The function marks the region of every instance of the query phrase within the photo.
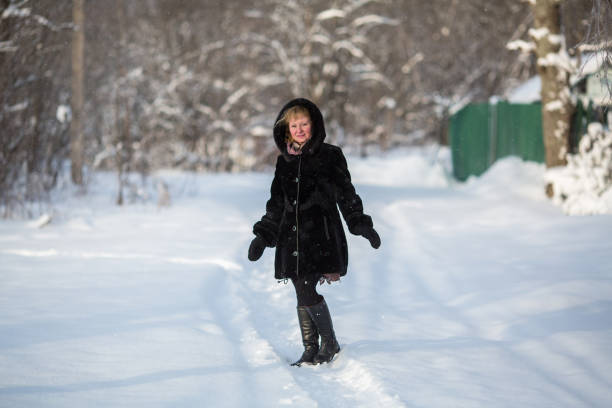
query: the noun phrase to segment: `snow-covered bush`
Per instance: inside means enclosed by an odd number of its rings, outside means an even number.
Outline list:
[[[600,123],[592,123],[588,126],[588,130],[579,143],[579,150],[577,154],[569,154],[567,166],[549,169],[546,174],[546,181],[553,186],[553,202],[561,206],[565,213],[571,215],[578,215],[612,213],[612,131],[604,129]]]

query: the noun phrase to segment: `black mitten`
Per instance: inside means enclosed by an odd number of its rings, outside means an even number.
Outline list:
[[[362,235],[370,242],[371,246],[375,249],[379,248],[381,244],[381,240],[380,237],[374,228],[370,228]]]
[[[266,246],[264,241],[260,236],[256,236],[252,241],[249,248],[248,253],[248,259],[251,261],[255,261],[259,259],[262,255]]]
[[[358,235],[365,237],[370,243],[373,248],[376,249],[380,247],[381,241],[379,236],[372,226],[365,224],[359,224],[354,227],[354,233]]]

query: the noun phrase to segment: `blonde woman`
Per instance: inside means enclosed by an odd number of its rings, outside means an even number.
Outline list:
[[[322,114],[316,105],[307,99],[299,98],[289,102],[281,109],[273,130],[273,136],[280,153],[277,159],[275,174],[271,187],[271,196],[266,205],[266,213],[253,227],[254,238],[249,248],[248,257],[252,262],[258,260],[266,247],[276,247],[275,258],[275,278],[281,281],[291,280],[295,288],[297,299],[297,313],[305,350],[300,359],[291,365],[316,364],[331,361],[340,349],[325,299],[316,290],[317,283],[337,281],[347,273],[348,257],[347,242],[342,225],[338,207],[351,233],[367,238],[374,249],[380,247],[380,238],[374,229],[371,217],[364,213],[361,199],[355,192],[345,158],[340,148],[324,142],[326,136]]]

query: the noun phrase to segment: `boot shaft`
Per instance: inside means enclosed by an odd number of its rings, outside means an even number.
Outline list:
[[[311,318],[306,307],[297,306],[298,319],[304,347],[304,351],[300,359],[292,364],[294,366],[299,366],[305,363],[308,364],[313,364],[319,350],[319,334],[316,326],[314,322]]]
[[[319,333],[317,327],[315,323],[312,319],[307,307],[299,306],[298,305],[297,310],[298,318],[300,329],[302,336],[302,340],[305,347],[311,347],[316,346],[317,350],[319,343],[318,339],[319,337]]]
[[[336,338],[330,313],[325,300],[323,300],[319,303],[308,307],[308,312],[312,320],[316,326],[321,337],[321,345],[317,354],[314,358],[313,363],[318,364],[324,362],[328,362],[332,360],[335,354],[339,352],[340,348]]]
[[[315,305],[306,307],[307,310],[310,317],[316,326],[322,338],[335,337],[331,316],[327,305],[325,300],[322,300],[321,302]]]

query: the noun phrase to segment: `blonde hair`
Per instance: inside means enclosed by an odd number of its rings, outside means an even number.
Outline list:
[[[288,126],[291,119],[297,116],[301,116],[302,115],[308,117],[312,121],[310,113],[306,107],[300,105],[296,105],[289,108],[285,111],[281,117],[277,122],[275,126],[285,126],[285,141],[287,142],[292,141],[290,131]]]

